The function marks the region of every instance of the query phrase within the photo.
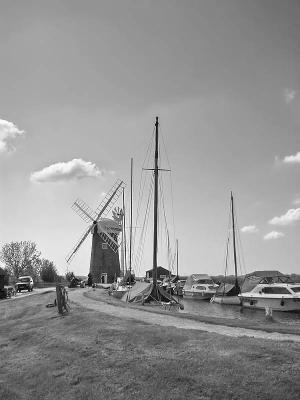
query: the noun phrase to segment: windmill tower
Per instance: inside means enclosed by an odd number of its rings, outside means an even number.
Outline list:
[[[120,276],[120,264],[118,251],[119,245],[118,240],[118,236],[122,229],[123,215],[119,209],[113,210],[113,219],[107,218],[107,216],[112,210],[122,191],[123,181],[118,180],[110,190],[95,211],[90,208],[86,203],[79,199],[76,200],[72,206],[76,213],[86,222],[90,224],[88,228],[81,237],[67,257],[67,261],[69,264],[82,244],[91,232],[92,236],[92,243],[90,265],[90,273],[92,274],[93,282],[106,283],[110,283],[114,281],[116,277]]]

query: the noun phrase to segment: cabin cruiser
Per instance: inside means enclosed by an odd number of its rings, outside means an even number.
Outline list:
[[[214,282],[210,276],[205,274],[193,274],[188,277],[184,286],[182,290],[183,298],[191,298],[199,300],[210,300],[215,293],[218,286]]]
[[[260,283],[255,286],[251,291],[241,293],[237,296],[241,299],[241,303],[243,307],[258,309],[263,309],[270,308],[277,311],[300,311],[300,283],[280,283]]]

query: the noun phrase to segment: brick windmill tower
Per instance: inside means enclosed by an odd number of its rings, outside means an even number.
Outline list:
[[[118,249],[120,245],[118,242],[118,234],[122,231],[123,213],[121,209],[112,210],[122,191],[123,181],[118,180],[110,190],[95,211],[93,210],[81,200],[77,199],[71,207],[80,215],[82,219],[90,224],[88,228],[66,258],[69,264],[82,244],[91,232],[92,236],[92,241],[90,265],[90,272],[92,275],[93,282],[104,283],[112,283],[116,278],[120,276],[120,265]],[[107,215],[113,210],[113,219],[107,218]]]

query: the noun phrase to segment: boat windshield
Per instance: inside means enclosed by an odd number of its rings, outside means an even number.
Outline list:
[[[262,293],[269,294],[291,294],[287,288],[283,287],[265,287],[262,289]]]
[[[196,283],[201,284],[214,284],[214,282],[210,279],[200,279],[196,281],[198,282]]]
[[[298,287],[292,287],[291,290],[296,293],[300,293],[300,286]]]
[[[203,290],[201,291],[206,290],[206,287],[202,286],[196,286],[197,287],[195,289],[199,290]]]

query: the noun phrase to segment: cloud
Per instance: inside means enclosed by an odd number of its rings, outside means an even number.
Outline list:
[[[37,183],[53,182],[66,181],[77,180],[87,178],[97,178],[103,176],[103,172],[93,163],[89,161],[85,161],[81,159],[74,159],[67,162],[61,162],[53,164],[38,171],[32,173],[30,179],[32,182]]]
[[[293,164],[300,163],[300,152],[297,152],[295,155],[285,156],[283,160],[283,162],[289,164]]]
[[[300,198],[298,197],[294,199],[293,202],[294,205],[300,205]]]
[[[14,123],[1,119],[0,120],[0,153],[9,152],[15,151],[15,147],[12,145],[11,141],[17,137],[22,135],[26,132],[24,130],[20,130]]]
[[[256,233],[258,232],[258,228],[254,225],[247,225],[249,226],[245,226],[241,228],[241,232],[244,233]]]
[[[296,91],[292,89],[286,88],[284,91],[284,99],[286,103],[287,104],[291,103],[295,98],[296,94]]]
[[[272,231],[270,232],[264,236],[264,240],[269,240],[278,239],[285,236],[284,233],[275,231]]]
[[[290,225],[294,224],[296,221],[300,220],[300,208],[295,208],[297,209],[291,209],[286,212],[287,213],[279,217],[275,217],[270,220],[269,223],[273,225],[282,225],[280,226]]]

